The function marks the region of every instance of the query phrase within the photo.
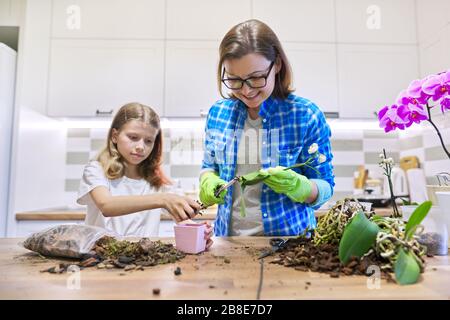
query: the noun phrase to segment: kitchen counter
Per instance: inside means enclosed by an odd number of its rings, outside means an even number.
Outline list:
[[[54,259],[44,259],[17,244],[24,239],[0,239],[0,299],[180,299],[184,300],[197,299],[256,299],[259,280],[260,264],[257,258],[260,249],[267,247],[269,238],[263,237],[230,237],[228,238],[215,238],[215,242],[209,251],[198,255],[190,255],[174,264],[159,265],[140,271],[125,272],[119,269],[99,270],[94,267],[85,269],[78,274],[57,274],[41,273],[40,270],[53,266],[60,260]],[[363,276],[343,276],[334,279],[325,274],[305,272],[269,263],[273,257],[265,258],[261,299],[450,299],[450,263],[448,255],[441,257],[427,258],[427,267],[419,282],[409,286],[402,286],[381,280],[379,289],[370,289],[367,284],[371,279]],[[181,276],[174,275],[174,270],[177,266],[181,268]],[[160,288],[160,295],[152,295],[153,288]],[[79,289],[74,289],[75,279],[79,279]],[[165,242],[173,242],[174,238],[161,238]],[[229,259],[229,263],[224,262],[225,257]]]
[[[75,220],[84,220],[86,215],[86,211],[81,209],[70,210],[60,209],[51,209],[47,210],[43,210],[20,212],[16,213],[16,220],[20,221],[29,220],[68,220],[66,221]],[[217,207],[207,208],[208,209],[203,210],[204,214],[202,215],[198,215],[192,220],[215,220]],[[172,217],[166,213],[161,213],[161,220],[168,220],[173,221]]]
[[[58,209],[48,209],[50,210],[32,211],[22,212],[16,213],[16,220],[20,221],[33,220],[84,220],[86,213],[84,210],[78,209],[74,209],[70,210],[64,209],[56,210]],[[204,210],[204,214],[196,216],[193,220],[214,220],[216,216],[217,207],[211,207]],[[380,208],[375,210],[376,213],[383,216],[390,215],[392,212],[392,210],[388,208]],[[328,210],[323,209],[321,210],[316,210],[315,212],[316,216],[320,216],[325,214]],[[172,220],[169,214],[163,213],[161,216],[161,220]]]

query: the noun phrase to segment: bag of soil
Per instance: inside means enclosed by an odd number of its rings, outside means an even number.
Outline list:
[[[102,228],[98,227],[83,225],[60,225],[36,233],[27,238],[23,244],[25,248],[35,252],[37,252],[45,256],[72,258],[81,258],[92,250],[98,240],[105,236],[117,236],[112,232]]]

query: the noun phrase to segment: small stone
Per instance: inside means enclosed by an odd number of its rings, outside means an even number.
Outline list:
[[[154,296],[155,295],[159,295],[160,293],[160,289],[158,288],[154,288],[153,291]]]
[[[119,260],[114,260],[113,263],[114,266],[118,268],[122,268],[122,269],[126,267],[126,264],[124,264],[118,261]]]
[[[230,259],[226,258],[224,259],[224,263],[230,264],[228,263],[230,263]]]
[[[179,267],[177,267],[174,272],[174,273],[176,276],[181,275],[181,268]]]
[[[339,278],[339,273],[338,272],[334,272],[330,274],[330,277],[335,278]]]
[[[119,255],[118,261],[121,263],[125,264],[129,264],[133,262],[134,262],[135,258],[134,257],[120,256]]]
[[[99,262],[100,261],[93,257],[91,257],[87,259],[82,261],[80,264],[80,267],[91,267],[97,265]]]
[[[210,290],[211,289],[214,289],[216,287],[213,285],[209,285]]]
[[[105,269],[106,267],[107,266],[103,263],[99,263],[98,265],[97,263],[97,268],[100,269]]]
[[[130,271],[136,269],[136,265],[132,264],[128,265],[124,268],[124,271]]]
[[[114,265],[112,264],[106,264],[106,269],[113,269],[114,267]]]

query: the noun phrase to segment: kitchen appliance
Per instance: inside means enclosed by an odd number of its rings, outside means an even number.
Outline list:
[[[400,168],[406,171],[413,168],[419,168],[420,166],[418,157],[414,156],[405,156],[407,157],[402,157],[400,160]]]
[[[404,170],[400,168],[394,167],[392,169],[391,175],[391,179],[393,187],[393,192],[394,196],[399,196],[397,197],[403,196],[408,197],[409,192],[408,191],[408,185],[406,175]],[[389,183],[387,178],[385,175],[384,180],[383,192],[385,196],[390,196],[390,194]]]
[[[15,51],[3,43],[0,43],[0,108],[1,112],[0,121],[0,204],[0,237],[5,237],[7,229],[8,208],[9,198],[9,191],[12,145],[12,136],[14,113],[14,100],[15,84],[16,62],[16,51]]]
[[[407,173],[408,185],[409,187],[410,201],[420,203],[428,200],[425,175],[423,169],[413,168],[415,169],[410,169],[405,173]]]

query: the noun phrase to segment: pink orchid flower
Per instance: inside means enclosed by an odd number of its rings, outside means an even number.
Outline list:
[[[405,105],[396,106],[398,105],[393,105],[391,106],[386,106],[381,109],[378,115],[380,127],[384,129],[385,133],[391,131],[398,128],[404,131],[406,124],[410,122],[409,116],[410,112]]]
[[[423,82],[422,89],[424,93],[432,97],[435,102],[450,93],[450,69],[449,71],[443,72],[439,74],[431,76],[427,80]]]
[[[409,103],[407,106],[405,106],[408,111],[408,120],[410,120],[406,123],[406,127],[410,126],[414,123],[419,123],[423,120],[427,120],[428,116],[427,112],[423,106]]]

